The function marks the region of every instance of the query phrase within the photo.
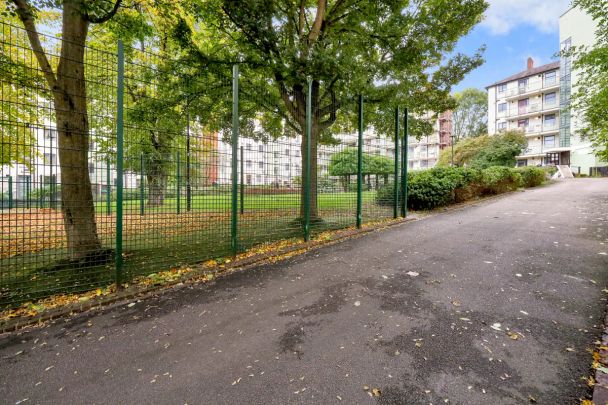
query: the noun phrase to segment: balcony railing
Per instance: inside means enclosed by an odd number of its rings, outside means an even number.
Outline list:
[[[516,126],[509,129],[514,130],[518,130],[522,131],[526,134],[535,134],[543,132],[554,131],[558,130],[560,128],[556,122],[555,124],[540,124],[530,125],[519,127]]]
[[[508,117],[514,117],[534,113],[540,112],[557,108],[558,106],[557,102],[553,102],[549,103],[537,103],[531,104],[525,108],[521,108],[517,107],[509,110]],[[501,116],[501,113],[498,113],[498,116]]]
[[[548,88],[553,87],[559,84],[558,80],[549,81],[544,83],[540,82],[529,83],[529,84],[524,86],[520,85],[516,88],[511,89],[506,91],[506,97],[511,97],[532,92],[537,91]],[[499,92],[499,96],[505,93],[501,93]]]

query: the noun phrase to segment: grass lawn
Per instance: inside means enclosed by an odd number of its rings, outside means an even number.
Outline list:
[[[273,209],[298,209],[300,202],[300,194],[269,194],[265,195],[257,194],[245,195],[244,202],[244,210]],[[216,212],[229,211],[231,206],[231,195],[226,193],[220,193],[192,197],[192,210]],[[356,192],[336,192],[334,193],[320,193],[318,197],[319,209],[344,209],[356,207]],[[144,199],[144,212],[177,212],[177,198],[166,198],[163,207],[149,208],[146,203]],[[140,212],[140,199],[135,200],[125,200],[123,206],[125,213]],[[362,193],[363,203],[374,202],[376,191],[366,191]],[[105,213],[107,209],[107,203],[103,201],[97,201],[96,206],[97,213]],[[184,195],[180,200],[180,207],[182,212],[186,210],[186,199]],[[113,214],[116,210],[116,202],[112,200],[110,209]]]

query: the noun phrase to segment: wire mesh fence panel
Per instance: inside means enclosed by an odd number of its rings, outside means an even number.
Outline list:
[[[0,21],[0,111],[2,196],[0,262],[0,306],[26,301],[59,292],[88,290],[112,282],[113,219],[109,216],[96,214],[97,197],[95,173],[100,158],[93,135],[99,140],[111,138],[114,126],[115,94],[115,54],[60,41],[53,37],[39,35],[45,51],[35,54],[30,48],[26,30]],[[66,45],[84,56],[83,61],[62,59],[64,70],[58,70],[60,48]],[[57,72],[52,74],[40,68],[40,59]]]
[[[364,200],[362,212],[364,222],[376,221],[384,219],[393,218],[394,214],[395,195],[396,191],[395,186],[395,116],[394,109],[384,107],[379,109],[377,105],[369,105],[364,111],[364,115],[366,127],[363,136],[362,150],[363,164],[363,189],[367,196]]]
[[[123,204],[123,244],[125,272],[129,276],[153,272],[229,254],[230,249],[232,150],[230,146],[232,95],[230,66],[204,69],[192,67],[180,60],[139,49],[127,48],[125,67],[125,104]]]
[[[335,100],[329,101],[322,100],[312,109],[317,111],[322,110],[328,111],[334,109],[335,119],[331,117],[318,117],[319,121],[329,120],[334,122],[318,134],[317,159],[317,198],[318,220],[313,226],[313,232],[317,233],[328,230],[355,226],[357,211],[357,151],[358,139],[357,116],[357,101],[353,96],[339,101]]]
[[[302,145],[303,123],[300,118],[305,115],[305,92],[295,93],[279,88],[274,81],[250,71],[245,66],[240,81],[240,136],[239,143],[241,152],[239,170],[239,248],[246,249],[261,243],[303,236],[302,176],[303,158]]]
[[[0,94],[1,166],[0,187],[0,308],[59,293],[82,292],[146,275],[154,281],[157,272],[235,254],[264,243],[293,238],[306,239],[327,230],[343,228],[392,216],[395,197],[395,146],[386,112],[370,105],[368,113],[356,92],[311,79],[288,88],[247,65],[193,60],[150,39],[135,48],[108,44],[93,35],[93,47],[81,47],[50,36],[41,36],[45,54],[32,52],[25,29],[0,22]],[[83,58],[64,60],[62,73],[48,73],[59,66],[60,50],[67,45]],[[360,121],[366,113],[369,122]]]

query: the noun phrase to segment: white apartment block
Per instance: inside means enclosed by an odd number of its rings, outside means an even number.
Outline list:
[[[282,137],[270,142],[258,139],[243,137],[239,138],[239,168],[241,163],[240,148],[243,148],[243,161],[244,183],[248,185],[257,186],[291,187],[295,185],[294,180],[302,176],[301,136],[293,138]],[[451,111],[440,115],[435,121],[433,133],[418,140],[413,137],[409,137],[408,148],[408,168],[413,169],[427,169],[435,166],[441,149],[449,145],[451,132]],[[356,147],[358,138],[356,133],[334,135],[339,142],[337,146],[327,145],[318,145],[318,176],[329,176],[328,168],[331,156],[347,147]],[[395,151],[394,141],[389,137],[378,135],[373,128],[367,128],[363,134],[363,149],[364,153],[384,156],[393,159]],[[229,184],[231,180],[231,164],[232,148],[229,138],[218,132],[218,184]]]
[[[519,130],[524,132],[528,140],[528,146],[522,155],[517,157],[517,166],[537,166],[551,164],[570,164],[569,140],[560,138],[559,128],[560,102],[559,61],[534,68],[534,61],[529,57],[527,65],[527,69],[497,82],[487,87],[488,95],[488,133],[492,135],[508,130]]]
[[[61,184],[61,171],[58,153],[59,153],[57,131],[52,125],[36,126],[32,126],[28,128],[32,133],[33,142],[32,151],[29,164],[15,163],[0,166],[0,192],[6,196],[11,188],[13,201],[24,201],[36,190]],[[114,166],[99,158],[95,151],[95,145],[92,141],[90,147],[88,169],[92,185],[94,199],[98,199],[108,191],[108,171],[110,188],[115,186],[117,181],[117,173]],[[126,172],[123,179],[124,189],[140,187],[140,174]]]
[[[569,165],[575,173],[589,173],[591,167],[606,166],[607,162],[601,162],[595,155],[591,144],[577,136],[577,130],[580,126],[580,118],[578,113],[569,109],[571,96],[577,89],[578,72],[572,68],[573,62],[570,57],[561,56],[561,60],[535,68],[533,59],[529,58],[526,70],[501,80],[487,87],[488,95],[488,130],[490,135],[507,130],[522,130],[528,139],[528,147],[517,159],[517,166]],[[560,50],[566,50],[572,47],[593,46],[596,41],[597,24],[591,17],[578,8],[572,8],[560,17]]]
[[[571,166],[574,172],[589,173],[589,168],[608,165],[608,162],[602,162],[595,156],[594,151],[589,141],[579,139],[577,132],[581,125],[581,118],[576,110],[569,110],[570,96],[578,91],[577,85],[580,72],[573,68],[573,62],[570,57],[561,57],[561,78],[562,106],[563,110],[560,134],[564,139],[570,139]],[[560,33],[560,50],[567,50],[571,47],[590,47],[595,45],[597,24],[590,16],[577,7],[573,7],[561,16],[559,21]]]

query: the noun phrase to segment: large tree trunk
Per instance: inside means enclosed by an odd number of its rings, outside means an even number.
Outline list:
[[[153,159],[148,165],[146,176],[147,176],[148,188],[148,206],[153,207],[159,207],[163,205],[167,188],[167,183],[168,175],[163,162],[157,159]]]
[[[88,23],[82,17],[72,2],[65,2],[63,17],[63,39],[60,61],[58,65],[56,86],[53,90],[56,119],[58,134],[59,162],[61,170],[62,204],[63,219],[66,232],[69,257],[74,261],[93,255],[102,248],[97,233],[93,199],[88,167],[89,130],[84,69],[84,48],[87,35]]]

